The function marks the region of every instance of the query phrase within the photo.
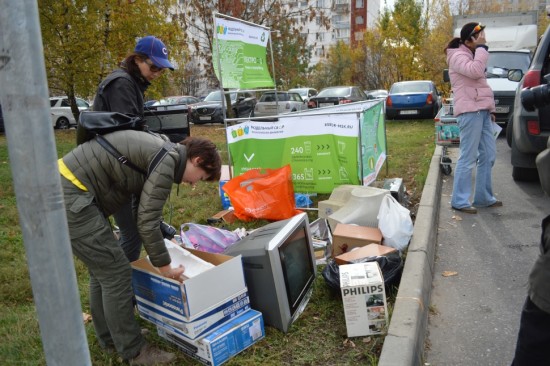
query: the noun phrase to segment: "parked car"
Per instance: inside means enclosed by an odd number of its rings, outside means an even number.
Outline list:
[[[172,96],[161,99],[152,104],[152,106],[169,105],[183,104],[188,105],[200,102],[200,99],[196,97],[192,96]]]
[[[434,118],[442,105],[441,95],[432,81],[424,80],[419,81],[409,81],[397,82],[392,85],[386,99],[386,115],[388,119],[409,118],[424,118],[422,119]]]
[[[77,122],[74,117],[67,96],[62,96],[58,97],[50,97],[51,117],[52,123],[54,128],[59,129],[67,129],[72,126],[76,126]],[[88,102],[80,98],[76,98],[77,107],[81,111],[91,108]]]
[[[158,102],[158,100],[151,100],[144,102],[144,107],[147,108],[151,107],[154,104]]]
[[[308,102],[308,108],[314,108],[325,107],[356,102],[367,100],[366,94],[358,87],[354,86],[336,86],[334,87],[328,87],[321,90],[317,95],[310,98]]]
[[[222,107],[221,101],[222,95],[219,91],[212,91],[202,102],[191,105],[189,109],[189,121],[195,124],[214,123],[224,123]],[[231,108],[232,108],[236,118],[253,117],[256,100],[255,96],[249,92],[232,91],[230,92]]]
[[[550,72],[550,27],[548,27],[539,42],[527,71],[521,80],[516,90],[513,115],[507,126],[506,133],[508,141],[511,146],[511,152],[512,176],[515,181],[534,181],[538,179],[538,173],[535,163],[536,156],[542,151],[546,149],[548,139],[550,135],[550,106],[548,97],[543,97],[549,91],[547,86],[549,81],[545,76]],[[525,88],[534,88],[544,84],[545,87],[537,89],[541,104],[533,111],[526,110],[522,104],[521,91]],[[516,69],[510,71],[507,76],[517,75]],[[521,73],[516,78],[512,81],[517,81],[522,77]]]
[[[263,116],[274,116],[280,114],[300,111],[308,108],[300,95],[295,92],[287,92],[283,91],[275,93],[274,90],[263,94],[260,98],[255,106],[254,113],[254,117]],[[278,102],[278,109],[277,106],[277,100]]]
[[[376,89],[378,90],[373,90],[365,91],[368,100],[379,99],[386,99],[388,95],[388,91],[383,89]]]
[[[318,94],[317,90],[313,88],[303,87],[305,88],[292,88],[287,91],[290,92],[297,92],[302,98],[307,105],[308,100],[312,97]]]

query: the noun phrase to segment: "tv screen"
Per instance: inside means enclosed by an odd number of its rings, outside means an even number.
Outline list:
[[[250,297],[251,307],[263,313],[265,323],[275,327],[285,332],[301,313],[307,304],[311,295],[316,274],[316,268],[308,219],[306,214],[302,213],[289,219],[274,222],[257,229],[247,236],[227,249],[225,253],[229,255],[241,255],[245,277]]]

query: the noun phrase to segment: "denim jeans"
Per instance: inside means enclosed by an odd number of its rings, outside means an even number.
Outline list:
[[[496,157],[496,143],[493,134],[492,123],[489,111],[485,110],[481,111],[464,113],[458,116],[457,120],[460,131],[460,153],[455,170],[451,206],[458,209],[470,206],[470,198],[472,191],[472,176],[476,167],[475,178],[475,189],[473,201],[473,205],[477,207],[486,207],[496,202],[492,188],[492,170]]]

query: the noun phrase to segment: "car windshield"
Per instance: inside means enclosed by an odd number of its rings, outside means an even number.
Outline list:
[[[507,78],[508,70],[515,69],[521,69],[524,74],[525,74],[530,64],[531,57],[529,53],[517,52],[495,52],[493,53],[489,53],[489,58],[487,62],[487,78],[493,78],[497,77]]]
[[[394,84],[391,90],[391,94],[404,93],[429,93],[431,90],[429,83],[423,82],[408,82],[404,83]]]
[[[299,94],[303,97],[307,97],[308,91],[307,89],[290,89],[289,92],[295,92]]]
[[[221,95],[220,91],[212,91],[204,100],[204,101],[213,102],[221,102]],[[231,100],[234,101],[237,99],[237,93],[235,92],[231,92],[230,95]]]
[[[260,99],[260,102],[275,102],[276,100],[276,98],[275,93],[264,93]],[[277,97],[279,101],[289,101],[289,94],[287,93],[277,93]]]
[[[350,88],[348,87],[341,87],[337,88],[328,88],[320,91],[317,95],[317,97],[334,96],[338,97],[342,97],[346,96],[350,94]]]

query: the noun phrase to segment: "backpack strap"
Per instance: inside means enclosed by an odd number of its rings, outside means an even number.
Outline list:
[[[123,155],[109,142],[101,135],[97,134],[96,137],[97,142],[108,152],[117,159],[120,163],[129,167],[147,176],[147,172],[137,166],[130,161],[127,157]]]
[[[118,160],[121,164],[125,165],[134,170],[148,177],[153,172],[163,159],[174,146],[174,144],[168,141],[166,141],[150,162],[147,172],[142,169],[131,162],[127,157],[123,155],[109,142],[101,135],[97,134],[96,137],[97,142],[108,152]]]
[[[149,165],[147,173],[147,177],[152,173],[168,153],[174,147],[174,143],[167,141],[166,141],[151,161]]]

